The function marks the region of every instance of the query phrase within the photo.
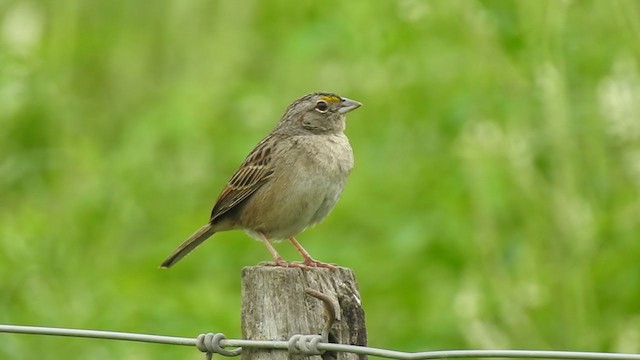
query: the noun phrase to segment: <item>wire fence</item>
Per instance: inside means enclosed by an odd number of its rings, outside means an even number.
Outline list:
[[[322,335],[294,335],[287,341],[266,341],[235,339],[226,339],[223,334],[202,334],[195,338],[177,337],[145,334],[90,330],[62,328],[7,325],[0,325],[0,333],[11,333],[91,338],[190,346],[195,346],[199,351],[204,352],[207,359],[211,359],[213,354],[219,354],[225,356],[235,356],[240,355],[242,348],[274,349],[287,351],[291,353],[306,355],[319,355],[326,351],[351,353],[374,356],[392,359],[431,359],[454,358],[527,358],[550,359],[582,359],[605,360],[640,360],[640,354],[592,352],[520,350],[458,350],[411,352],[406,352],[363,346],[330,343],[323,341]]]

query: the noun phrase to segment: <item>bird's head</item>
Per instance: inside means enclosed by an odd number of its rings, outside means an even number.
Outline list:
[[[361,106],[359,102],[330,93],[319,92],[305,95],[289,105],[277,127],[280,128],[285,126],[290,129],[296,129],[296,132],[305,133],[323,134],[332,133],[340,133],[344,131],[345,125],[346,113],[347,113]]]

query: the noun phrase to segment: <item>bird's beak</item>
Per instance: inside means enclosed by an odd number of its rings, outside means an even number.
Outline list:
[[[362,105],[362,104],[356,101],[346,98],[342,97],[344,98],[341,98],[341,104],[339,109],[338,110],[339,113],[344,114],[351,111],[356,109]]]

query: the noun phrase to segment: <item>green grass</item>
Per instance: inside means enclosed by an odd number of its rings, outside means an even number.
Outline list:
[[[350,115],[347,131],[355,152],[356,166],[341,202],[325,222],[298,237],[315,257],[355,269],[367,315],[370,345],[394,349],[507,348],[640,352],[640,195],[640,4],[633,1],[512,1],[410,0],[301,2],[293,1],[68,1],[5,1],[0,6],[0,323],[87,328],[187,336],[211,331],[239,337],[240,268],[269,259],[266,249],[240,232],[219,234],[170,271],[156,269],[169,251],[205,221],[215,197],[251,147],[268,132],[291,101],[309,91],[328,90],[361,101],[365,106]],[[0,334],[0,359],[35,359],[97,358],[146,359],[201,358],[195,350],[168,346]],[[294,249],[284,244],[277,248],[289,259],[297,258]]]

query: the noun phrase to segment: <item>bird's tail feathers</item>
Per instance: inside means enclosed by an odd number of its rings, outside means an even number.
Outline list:
[[[212,236],[215,232],[212,225],[209,223],[200,228],[195,232],[186,240],[176,248],[170,256],[166,259],[163,262],[160,266],[162,268],[168,268],[177,262],[189,253],[207,239]]]

